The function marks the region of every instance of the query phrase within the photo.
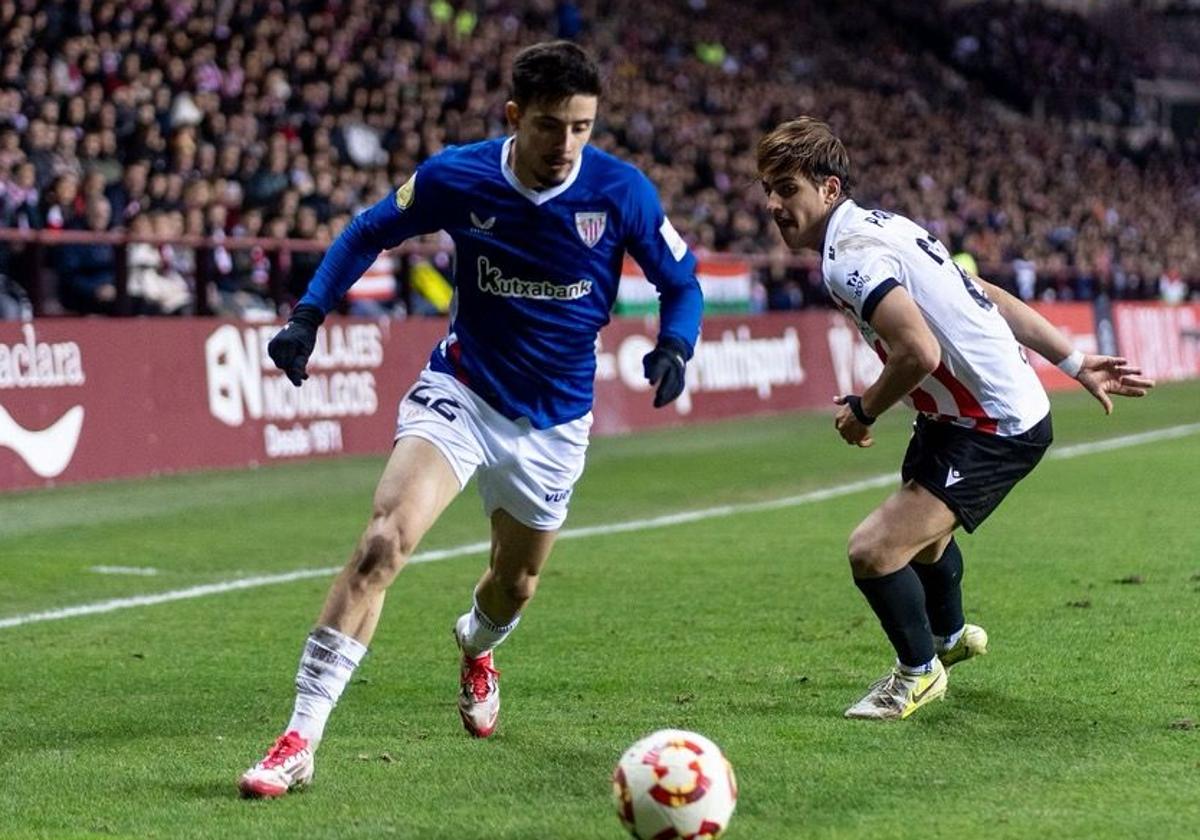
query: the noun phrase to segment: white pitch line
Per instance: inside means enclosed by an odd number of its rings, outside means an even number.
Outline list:
[[[1067,459],[1095,453],[1134,446],[1146,443],[1180,438],[1200,432],[1200,423],[1192,423],[1162,429],[1054,448],[1050,450],[1048,457],[1054,459]]]
[[[97,565],[87,569],[93,573],[111,575],[155,576],[159,573],[158,569],[150,567],[116,566],[112,565]]]
[[[766,501],[719,506],[650,518],[593,526],[565,529],[558,535],[560,540],[613,534],[652,529],[735,515],[801,506],[891,485],[897,481],[896,473],[888,473],[813,491]],[[173,602],[333,575],[342,567],[337,566],[242,578],[147,595],[127,597],[14,616],[0,620],[0,629]],[[1067,459],[1164,440],[1176,439],[1200,432],[1200,422],[1062,447],[1051,451],[1049,457],[1058,460]],[[412,557],[409,563],[425,563],[488,552],[491,543],[482,541],[445,549],[422,552]]]

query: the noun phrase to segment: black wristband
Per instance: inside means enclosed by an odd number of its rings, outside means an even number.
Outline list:
[[[865,426],[871,426],[878,418],[868,415],[862,407],[862,398],[858,395],[846,395],[845,401],[858,421]]]

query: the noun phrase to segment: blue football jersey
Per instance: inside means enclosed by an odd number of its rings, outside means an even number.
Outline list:
[[[609,320],[627,251],[660,292],[660,336],[678,339],[691,355],[699,330],[703,299],[695,275],[696,261],[665,216],[654,187],[637,168],[591,146],[584,147],[570,176],[560,186],[539,192],[523,186],[507,164],[512,137],[449,148],[425,161],[398,191],[355,218],[326,254],[302,301],[328,312],[382,251],[419,234],[445,230],[455,241],[454,297],[448,336],[433,350],[430,367],[456,376],[509,419],[527,418],[535,428],[546,428],[584,416],[592,408],[596,335]]]

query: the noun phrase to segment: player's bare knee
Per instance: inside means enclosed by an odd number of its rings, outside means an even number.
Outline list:
[[[847,549],[848,558],[853,574],[856,578],[881,576],[895,570],[892,553],[888,551],[884,543],[860,528],[851,535]]]
[[[356,587],[369,590],[386,588],[405,565],[414,548],[413,541],[407,538],[402,528],[398,528],[386,518],[377,518],[372,520],[361,541],[353,563],[353,577]]]
[[[500,576],[497,579],[506,600],[519,608],[529,602],[536,592],[538,581],[537,575],[522,572],[517,574]]]

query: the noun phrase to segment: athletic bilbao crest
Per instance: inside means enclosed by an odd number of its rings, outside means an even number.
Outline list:
[[[606,228],[607,212],[576,212],[575,217],[576,229],[584,243],[590,248],[594,248],[602,237]]]

